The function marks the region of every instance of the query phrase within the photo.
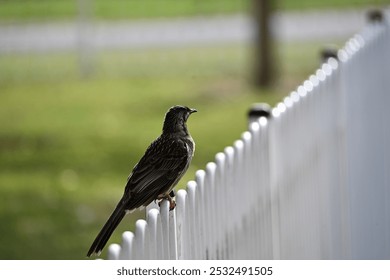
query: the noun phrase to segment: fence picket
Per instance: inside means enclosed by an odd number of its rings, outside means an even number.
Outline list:
[[[150,254],[151,258],[156,259],[163,259],[163,254],[164,250],[163,245],[163,237],[162,224],[160,212],[156,209],[150,209],[148,212],[147,221],[149,228],[149,236]]]
[[[191,241],[187,248],[190,256],[193,256],[190,258],[195,258],[196,260],[197,251],[196,249],[199,245],[198,236],[197,232],[198,226],[195,219],[196,213],[196,208],[195,204],[196,198],[196,190],[197,186],[195,181],[190,181],[187,185],[187,205],[188,211],[186,211],[186,220],[188,224],[188,232],[189,240],[192,240]]]
[[[134,247],[133,249],[134,243],[134,235],[133,233],[129,231],[125,231],[122,235],[122,244],[120,248],[119,260],[120,259],[124,260],[129,259],[133,259],[133,255]]]
[[[170,259],[170,255],[171,255],[170,251],[171,247],[170,245],[169,230],[169,203],[166,199],[161,202],[160,214],[161,216],[162,230],[163,258],[164,259]]]
[[[178,259],[185,259],[187,258],[186,254],[187,250],[186,245],[188,242],[188,234],[186,217],[187,201],[187,192],[184,190],[179,190],[177,194],[177,204],[176,208],[177,216],[177,222],[178,254]]]
[[[147,235],[147,223],[145,220],[139,219],[141,220],[137,220],[136,224],[135,235],[135,253],[134,255],[135,259],[142,260],[147,259],[147,258],[149,254],[148,250]]]
[[[120,245],[116,244],[111,244],[108,249],[108,258],[111,260],[119,260],[120,253],[121,249]]]
[[[204,182],[206,174],[204,170],[198,170],[195,175],[195,179],[197,186],[197,196],[196,207],[197,211],[195,216],[197,221],[197,225],[199,233],[199,239],[198,252],[199,254],[196,259],[206,259],[206,253],[204,249],[206,245],[206,239],[208,238],[206,235],[205,221],[207,221],[208,215],[205,208],[205,197]]]

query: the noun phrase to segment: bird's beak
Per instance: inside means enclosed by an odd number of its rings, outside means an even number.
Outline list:
[[[190,110],[190,114],[197,112],[197,110],[192,108]]]

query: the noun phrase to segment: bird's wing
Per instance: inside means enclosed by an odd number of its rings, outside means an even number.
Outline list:
[[[189,161],[189,156],[187,144],[183,141],[169,138],[165,139],[161,137],[157,139],[150,145],[145,154],[134,168],[132,174],[129,176],[125,190],[125,196],[127,196],[127,201],[131,202],[131,208],[137,208],[144,204],[157,198],[158,195],[169,190],[171,186],[175,184],[181,177],[188,167]]]

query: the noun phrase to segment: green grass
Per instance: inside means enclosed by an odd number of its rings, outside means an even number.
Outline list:
[[[241,12],[248,12],[250,9],[250,0],[216,0],[210,1],[188,0],[115,0],[111,1],[107,0],[85,0],[91,2],[90,9],[94,17],[98,19],[120,19],[129,18],[133,19],[142,18],[169,17],[187,16],[217,14],[225,14]],[[0,20],[42,20],[65,19],[75,18],[80,10],[79,1],[59,0],[0,0]],[[317,0],[279,0],[276,5],[276,9],[289,10],[314,9],[339,8],[354,8],[389,4],[389,0],[331,0],[327,1]]]
[[[2,236],[0,243],[0,259],[83,259],[91,242],[121,196],[127,176],[150,142],[160,134],[164,112],[173,104],[183,104],[197,108],[199,112],[191,117],[188,124],[197,146],[192,166],[178,187],[185,187],[186,181],[192,179],[195,171],[214,159],[215,154],[234,142],[246,128],[246,111],[252,102],[264,101],[274,104],[295,87],[317,67],[318,44],[282,46],[279,50],[281,61],[286,61],[280,67],[281,76],[273,89],[255,91],[248,84],[249,57],[246,47],[240,46],[122,52],[95,54],[94,72],[84,80],[78,70],[78,58],[73,54],[0,56],[0,231]],[[125,230],[133,230],[134,220],[144,216],[143,212],[136,212],[124,220],[109,242],[119,242],[121,233]]]

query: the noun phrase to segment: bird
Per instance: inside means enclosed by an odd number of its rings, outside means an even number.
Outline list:
[[[173,199],[174,195],[173,189],[183,176],[187,170],[191,162],[195,149],[195,143],[189,132],[186,124],[188,119],[191,114],[197,112],[197,110],[185,106],[177,105],[172,107],[166,112],[161,135],[150,144],[145,153],[139,161],[134,167],[127,179],[123,195],[111,215],[98,234],[87,253],[87,258],[94,254],[99,256],[110,237],[125,215],[150,204],[153,201],[160,200],[169,200],[170,211],[174,209],[176,205]]]

